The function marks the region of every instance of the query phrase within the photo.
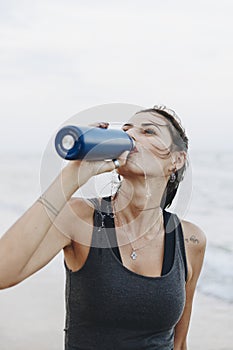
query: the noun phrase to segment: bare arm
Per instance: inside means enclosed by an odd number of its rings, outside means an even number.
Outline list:
[[[60,217],[65,218],[65,206],[75,191],[89,180],[93,176],[104,172],[111,171],[115,168],[113,162],[89,162],[73,161],[68,164],[44,193],[42,201],[36,201],[16,222],[2,237],[0,241],[0,289],[6,288],[16,284],[39,269],[52,259],[61,249],[70,243],[69,238],[64,235],[59,229],[55,223],[55,219]],[[120,164],[123,165],[126,160],[126,153],[120,157]]]
[[[193,299],[198,279],[202,268],[205,251],[206,243],[206,239],[204,233],[200,229],[200,228],[186,221],[182,221],[182,226],[184,234],[188,267],[188,278],[186,286],[186,301],[185,306],[182,317],[176,326],[175,331],[175,335],[174,350],[187,350],[187,337],[191,314],[192,308]]]

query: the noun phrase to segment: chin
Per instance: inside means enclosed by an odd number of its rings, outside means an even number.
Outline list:
[[[145,176],[144,170],[140,167],[135,164],[131,163],[126,163],[126,164],[118,169],[118,173],[124,177],[125,176]]]

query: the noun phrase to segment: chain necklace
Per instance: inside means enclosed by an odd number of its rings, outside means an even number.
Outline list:
[[[120,221],[118,216],[117,218],[116,212],[117,214],[114,201],[113,199],[113,207],[114,213],[113,213],[118,225],[118,227],[122,227],[123,230],[129,242],[131,247],[131,251],[130,256],[132,260],[136,260],[138,256],[137,251],[138,251],[148,246],[153,240],[157,238],[158,235],[161,230],[163,221],[162,209],[160,207],[160,212],[158,216],[158,217],[153,225],[154,228],[155,226],[160,219],[160,222],[159,227],[153,238],[148,241],[150,242],[148,242],[142,246],[137,248],[133,247],[133,245],[126,231],[124,226],[125,224],[121,219]]]
[[[113,175],[111,187],[111,198],[113,213],[113,218],[115,218],[119,227],[121,226],[129,242],[131,247],[131,251],[130,256],[132,260],[136,260],[138,256],[137,251],[138,251],[144,248],[149,245],[150,242],[157,238],[158,235],[161,230],[163,222],[163,213],[161,207],[158,217],[153,225],[154,228],[155,226],[159,220],[160,218],[160,222],[159,227],[156,233],[153,238],[149,240],[146,244],[140,247],[136,248],[134,248],[125,229],[124,225],[126,225],[117,217],[116,212],[117,214],[115,203],[115,199],[117,199],[116,195],[118,195],[120,190],[122,194],[128,201],[128,199],[123,192],[121,188],[121,186],[122,180],[121,180],[119,175],[115,172],[113,172]],[[146,198],[150,198],[151,194],[149,190],[149,186],[148,186],[146,174],[143,176],[145,177],[146,187]],[[133,207],[140,212],[150,210],[157,209],[159,206],[142,209],[135,206]],[[116,175],[117,175],[118,181],[114,180],[116,179]]]

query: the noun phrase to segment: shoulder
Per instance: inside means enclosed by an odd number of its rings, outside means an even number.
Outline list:
[[[76,240],[80,232],[85,232],[89,230],[93,227],[93,220],[94,206],[88,200],[76,197],[72,197],[66,204],[59,215],[56,219],[55,223],[57,228],[59,226],[60,231],[64,233],[66,236],[71,238],[71,240]]]
[[[71,225],[75,223],[77,224],[81,221],[85,221],[89,222],[93,215],[94,209],[94,207],[92,203],[85,199],[76,197],[72,197],[66,204],[62,210],[61,215],[59,215],[58,219],[59,221],[63,221],[67,225]]]
[[[185,247],[187,259],[188,268],[189,272],[188,275],[188,279],[194,278],[198,278],[202,267],[206,246],[206,236],[202,229],[198,226],[190,222],[185,220],[181,220],[181,222],[184,238]]]
[[[68,207],[72,210],[75,215],[82,219],[87,219],[91,217],[92,217],[94,210],[94,204],[89,200],[84,198],[76,197],[72,197],[67,204]]]
[[[198,226],[195,224],[185,220],[181,220],[182,229],[183,229],[184,238],[186,245],[193,247],[195,247],[198,249],[205,248],[206,242],[206,236],[202,229]]]

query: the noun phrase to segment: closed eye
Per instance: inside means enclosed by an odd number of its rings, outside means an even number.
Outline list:
[[[155,130],[151,128],[146,128],[148,129],[143,129],[143,132],[146,134],[152,135],[156,135],[157,134]]]

